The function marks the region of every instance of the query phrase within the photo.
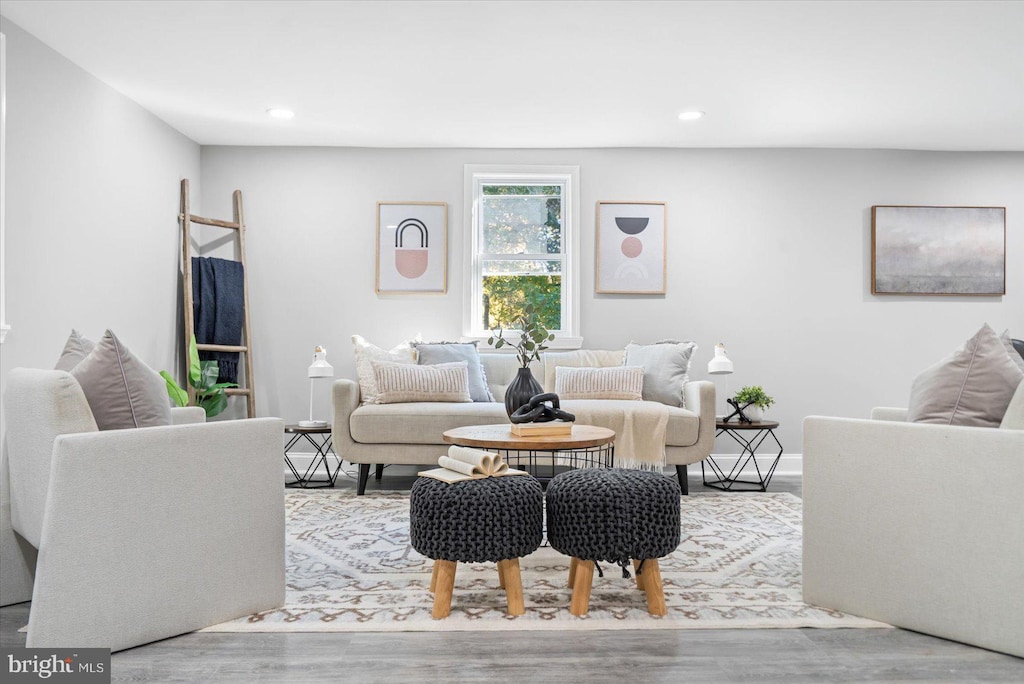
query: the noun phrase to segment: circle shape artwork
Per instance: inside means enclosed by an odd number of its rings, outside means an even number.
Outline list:
[[[638,238],[630,236],[624,239],[621,245],[621,251],[626,257],[631,259],[639,256],[643,250],[643,244]]]

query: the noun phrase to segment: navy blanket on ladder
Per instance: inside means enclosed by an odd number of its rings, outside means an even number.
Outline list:
[[[204,257],[191,257],[193,278],[192,282],[195,331],[197,344],[241,345],[244,319],[244,272],[242,264],[237,261]],[[218,361],[218,382],[238,383],[238,364],[240,356],[238,352],[223,352],[199,351],[200,359]]]

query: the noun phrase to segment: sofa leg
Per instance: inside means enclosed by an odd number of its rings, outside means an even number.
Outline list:
[[[681,495],[688,495],[687,465],[677,465],[676,468],[677,479],[681,490]]]
[[[375,479],[379,482],[382,478],[383,473],[384,469],[384,464],[376,464],[375,471]]]
[[[357,489],[357,495],[364,495],[369,475],[370,464],[366,463],[364,464],[359,464],[358,484]]]

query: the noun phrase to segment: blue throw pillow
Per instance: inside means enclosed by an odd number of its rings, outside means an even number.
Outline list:
[[[491,402],[495,400],[488,387],[486,378],[475,342],[471,343],[413,343],[418,353],[418,364],[425,365],[463,361],[468,363],[469,388],[471,399],[475,402]]]

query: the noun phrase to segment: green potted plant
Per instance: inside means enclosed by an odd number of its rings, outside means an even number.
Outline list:
[[[740,407],[747,418],[754,422],[762,421],[764,412],[776,401],[766,393],[761,386],[745,386],[734,395],[733,400]]]
[[[236,383],[218,383],[219,365],[216,360],[200,360],[194,334],[189,343],[189,358],[190,362],[188,378],[188,382],[195,391],[196,397],[196,406],[203,408],[208,418],[219,414],[227,407],[227,397],[225,390],[230,387],[236,387]],[[189,402],[188,392],[180,386],[176,382],[167,371],[161,371],[160,375],[165,379],[169,396],[179,407],[187,406]]]
[[[533,396],[542,393],[543,389],[532,374],[529,364],[540,357],[540,353],[548,348],[545,343],[553,340],[554,336],[541,322],[533,304],[526,304],[523,316],[519,322],[519,329],[511,332],[518,333],[520,339],[515,344],[505,337],[506,331],[500,328],[488,339],[488,344],[498,349],[508,346],[515,348],[520,365],[516,378],[510,383],[505,393],[505,406],[509,417],[521,406],[528,403]]]

